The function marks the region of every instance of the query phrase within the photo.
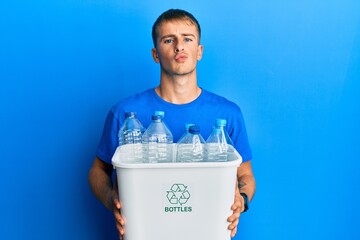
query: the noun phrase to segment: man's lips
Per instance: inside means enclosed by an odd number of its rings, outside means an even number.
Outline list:
[[[175,56],[175,60],[181,62],[185,61],[188,57],[186,56],[188,55],[183,54],[179,54]]]

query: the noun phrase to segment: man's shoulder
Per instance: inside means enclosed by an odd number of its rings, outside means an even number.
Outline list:
[[[230,100],[225,97],[220,95],[213,92],[208,91],[204,89],[203,90],[203,98],[206,102],[217,105],[221,105],[225,107],[234,108],[239,108],[239,106],[234,102]]]
[[[146,104],[152,98],[154,94],[154,90],[155,89],[151,88],[146,90],[129,96],[122,99],[112,106],[111,110],[115,115],[128,111],[133,111],[130,109],[137,109],[141,107],[140,105]]]
[[[137,93],[127,97],[119,101],[118,104],[130,104],[135,102],[135,103],[139,100],[147,99],[148,98],[153,97],[154,90],[155,89],[151,88],[144,91],[140,92]]]

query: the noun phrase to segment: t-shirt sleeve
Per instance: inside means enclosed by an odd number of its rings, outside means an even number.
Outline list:
[[[248,161],[252,159],[252,153],[248,138],[248,137],[244,120],[241,110],[239,108],[239,111],[234,120],[234,126],[231,132],[229,132],[230,137],[232,138],[235,149],[237,150],[242,157],[242,159],[244,162]]]
[[[96,152],[97,157],[98,157],[102,160],[110,164],[111,164],[111,160],[114,153],[118,145],[118,132],[120,128],[118,119],[114,116],[114,112],[110,111],[107,116],[105,122],[103,130],[101,139]]]

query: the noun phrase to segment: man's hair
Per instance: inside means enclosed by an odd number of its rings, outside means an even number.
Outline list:
[[[201,30],[200,25],[195,17],[190,13],[184,10],[178,9],[169,9],[160,15],[155,22],[152,28],[152,37],[154,45],[154,47],[157,47],[157,41],[158,29],[159,27],[163,22],[175,20],[187,20],[189,21],[196,26],[197,30],[198,30],[199,40],[200,42]]]

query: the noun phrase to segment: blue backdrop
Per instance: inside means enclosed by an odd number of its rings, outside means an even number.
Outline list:
[[[250,211],[242,216],[236,239],[298,240],[305,239],[360,239],[360,196],[359,192],[360,176],[360,93],[360,4],[359,0],[305,1],[266,0],[192,1],[188,0],[178,1],[50,0],[20,1],[0,1],[0,131],[1,165],[0,172],[1,190],[0,239],[116,239],[116,233],[111,214],[93,197],[88,187],[87,174],[92,163],[107,111],[119,99],[158,84],[159,67],[151,58],[151,27],[157,16],[169,8],[182,8],[194,13],[203,28],[202,43],[205,47],[204,56],[198,66],[199,83],[203,88],[225,96],[239,104],[243,110],[254,155],[253,167],[257,181],[257,192]]]

